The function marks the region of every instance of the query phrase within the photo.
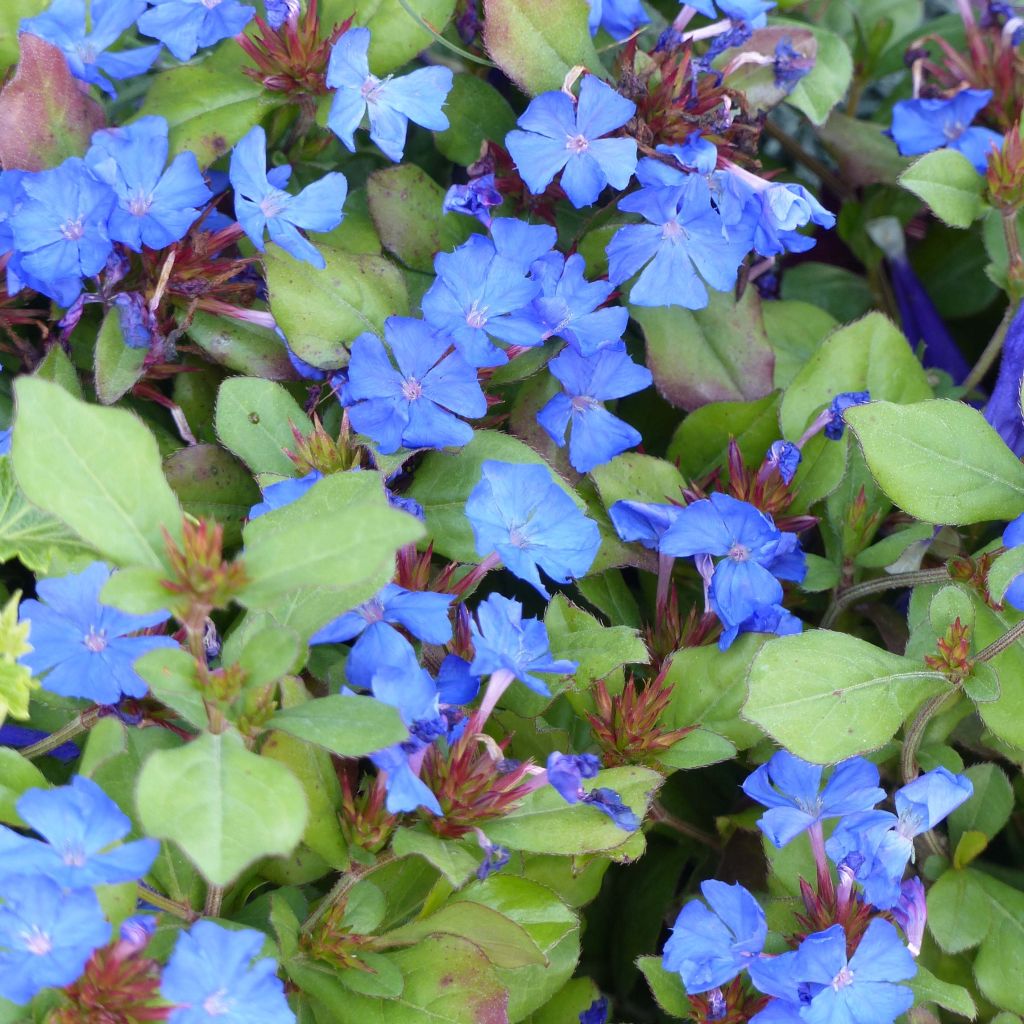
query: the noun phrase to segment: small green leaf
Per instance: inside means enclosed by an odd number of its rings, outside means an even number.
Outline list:
[[[231,731],[219,734],[205,734],[182,747],[154,752],[143,765],[137,785],[137,807],[147,835],[176,842],[211,884],[228,885],[249,865],[264,856],[287,856],[303,835],[307,817],[306,801],[300,783],[282,764],[248,751],[238,733]]]
[[[482,145],[486,140],[503,144],[506,134],[515,127],[516,116],[508,101],[488,81],[471,74],[461,73],[455,75],[452,88],[444,107],[450,123],[449,129],[435,134],[435,143],[441,154],[455,163],[467,166],[480,158]]]
[[[113,305],[104,317],[96,342],[95,357],[95,379],[97,396],[102,404],[111,405],[131,389],[143,375],[143,367],[149,349],[128,347],[121,324],[121,308]]]
[[[395,708],[366,696],[329,695],[276,712],[266,723],[267,728],[279,729],[299,738],[316,744],[340,756],[357,758],[400,742],[408,738],[408,732]]]
[[[392,841],[392,850],[397,858],[419,856],[438,870],[456,888],[462,886],[476,871],[480,863],[480,856],[474,856],[464,841],[445,839],[421,828],[402,828],[397,830]]]
[[[188,337],[200,347],[213,361],[238,373],[270,380],[295,380],[298,376],[288,357],[284,343],[272,329],[234,319],[212,315],[201,310],[195,310],[188,328]]]
[[[1024,507],[1024,467],[978,410],[958,401],[933,400],[900,407],[889,402],[875,402],[847,410],[844,417],[856,436],[875,479],[889,497],[900,508],[925,522],[961,525],[990,520],[1010,520]]]
[[[644,956],[637,960],[636,965],[647,980],[658,1006],[670,1016],[687,1020],[692,1019],[693,1011],[681,979],[678,974],[665,970],[660,957]]]
[[[810,593],[817,593],[831,590],[838,584],[840,576],[840,569],[833,561],[813,554],[806,554],[807,572],[805,579],[800,583],[800,589]]]
[[[27,790],[33,788],[49,788],[47,780],[36,766],[11,747],[0,746],[0,822],[25,828],[25,823],[17,813],[15,805],[22,794]]]
[[[963,833],[960,837],[953,856],[953,865],[955,870],[963,869],[984,852],[988,845],[988,839],[982,832],[970,830]]]
[[[198,729],[205,729],[209,723],[194,658],[184,650],[177,648],[164,648],[148,652],[134,663],[135,670],[147,683],[153,696],[159,701],[179,714],[186,721]]]
[[[915,994],[915,1004],[929,1003],[935,1004],[958,1015],[973,1020],[977,1015],[977,1008],[974,1000],[969,991],[962,986],[944,981],[936,977],[918,962],[916,975],[909,981],[909,986]]]
[[[1024,570],[1024,544],[1007,550],[996,559],[990,567],[986,579],[987,589],[993,601],[997,603],[1001,603],[1008,587]]]
[[[945,148],[928,153],[921,157],[899,176],[899,183],[926,202],[935,214],[946,223],[956,228],[966,228],[985,212],[986,206],[982,197],[985,190],[985,178],[974,167],[968,158],[956,150]]]
[[[965,692],[975,704],[991,703],[997,701],[1001,694],[1001,685],[997,669],[990,662],[976,662],[972,665],[971,674],[963,681],[963,687]]]
[[[824,124],[834,107],[842,100],[852,80],[854,67],[850,49],[840,36],[818,25],[775,19],[775,25],[791,25],[797,29],[809,29],[814,34],[817,44],[815,65],[808,74],[799,80],[788,96],[788,103],[804,113],[816,125]]]
[[[979,944],[991,930],[991,906],[978,881],[978,874],[973,870],[958,871],[947,871],[932,885],[927,894],[928,928],[942,950],[951,954],[959,953]]]
[[[997,764],[988,763],[972,766],[965,771],[973,786],[973,795],[952,812],[948,820],[951,840],[954,844],[961,833],[974,830],[991,840],[997,836],[1009,820],[1014,807],[1014,796],[1011,784],[1005,772]]]
[[[671,746],[656,755],[657,761],[671,770],[690,770],[732,759],[736,754],[737,748],[730,740],[708,729],[697,728]]]

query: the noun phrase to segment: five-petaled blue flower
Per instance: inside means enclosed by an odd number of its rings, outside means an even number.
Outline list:
[[[911,156],[922,154],[944,147],[960,151],[980,174],[985,172],[991,150],[1002,145],[1002,136],[993,130],[979,126],[970,127],[974,118],[992,99],[992,90],[965,89],[948,99],[915,99],[898,102],[894,105],[892,125],[890,133],[902,155]]]
[[[316,248],[300,233],[299,229],[328,232],[342,221],[342,210],[347,194],[347,180],[341,172],[331,172],[307,186],[294,196],[284,191],[291,172],[289,164],[266,170],[266,135],[262,126],[256,126],[235,146],[230,159],[230,180],[235,193],[235,211],[239,223],[252,243],[260,252],[264,250],[263,234],[265,229],[272,240],[296,258],[307,262],[320,269],[325,268],[325,260]]]
[[[67,889],[86,888],[100,884],[114,884],[137,880],[147,872],[159,851],[159,843],[152,839],[144,839],[107,849],[127,835],[132,823],[94,781],[77,775],[69,785],[50,790],[29,789],[17,800],[16,808],[21,819],[46,841],[29,838],[0,825],[0,879],[12,875],[43,875]]]
[[[702,499],[682,509],[661,540],[659,552],[677,557],[715,556],[720,558],[713,571],[709,591],[711,606],[725,627],[719,646],[725,650],[733,641],[743,623],[767,606],[778,605],[782,598],[780,579],[801,582],[806,574],[806,560],[795,534],[780,532],[770,516],[748,503],[716,491],[707,499]]]
[[[628,310],[621,306],[600,307],[614,290],[614,286],[605,280],[587,281],[584,275],[585,261],[578,252],[566,258],[554,250],[535,262],[531,268],[531,277],[541,285],[541,295],[532,303],[535,313],[545,327],[545,337],[560,336],[583,356],[590,356],[602,347],[615,344],[621,339],[629,320]]]
[[[548,696],[550,692],[546,684],[532,673],[567,675],[575,671],[578,663],[552,658],[546,627],[539,619],[524,619],[520,602],[492,593],[476,610],[476,621],[470,621],[475,654],[469,669],[471,674],[481,676],[507,671],[540,695]]]
[[[600,543],[598,526],[580,511],[566,492],[556,484],[547,466],[512,464],[488,460],[483,463],[481,479],[466,502],[465,511],[473,530],[478,554],[485,556],[495,553],[512,573],[534,586],[544,598],[550,597],[537,572],[540,568],[553,580],[564,584],[585,574],[595,559]]]
[[[110,938],[111,926],[105,918],[95,893],[90,889],[67,890],[46,877],[6,878],[0,913],[0,997],[22,1006],[47,987],[60,988],[77,980],[94,950],[106,944]]]
[[[381,340],[371,332],[358,336],[352,346],[347,379],[340,396],[354,429],[376,440],[383,455],[392,453],[401,448],[439,448],[465,445],[473,438],[473,428],[458,416],[477,418],[486,414],[487,402],[478,382],[477,373],[457,352],[449,353],[450,343],[443,335],[435,334],[424,321],[396,316],[385,321],[384,333],[397,369],[393,365]]]
[[[630,137],[602,138],[625,124],[635,114],[636,106],[597,77],[588,74],[582,79],[578,103],[564,91],[546,92],[534,98],[517,122],[520,129],[509,132],[504,141],[523,180],[533,194],[541,194],[561,170],[561,187],[577,209],[594,204],[607,184],[621,190],[627,186],[636,168],[636,141]]]
[[[508,361],[507,355],[490,341],[492,337],[509,344],[536,347],[550,334],[530,304],[541,293],[541,284],[527,275],[532,264],[550,251],[557,240],[555,229],[545,225],[528,225],[512,218],[497,218],[492,222],[490,239],[476,234],[451,253],[439,253],[434,260],[436,279],[422,298],[423,317],[439,334],[452,342],[466,362],[473,367],[502,365]]]
[[[354,639],[375,623],[385,623],[395,626],[400,626],[419,639],[432,644],[443,644],[452,639],[452,628],[448,613],[449,606],[454,599],[452,595],[422,591],[411,591],[390,582],[384,586],[375,597],[323,627],[311,638],[311,643],[340,643]]]
[[[749,891],[739,884],[731,885],[715,880],[705,880],[701,886],[701,892],[711,909],[697,899],[687,903],[679,913],[663,951],[663,965],[666,970],[678,973],[688,994],[698,994],[723,985],[735,978],[763,949],[768,931],[764,911]]]
[[[784,750],[780,750],[765,764],[757,768],[745,781],[742,788],[747,795],[768,809],[758,822],[759,827],[776,848],[781,848],[798,835],[827,819],[867,811],[885,797],[885,792],[878,786],[879,774],[876,766],[862,758],[852,758],[837,765],[824,788],[820,787],[823,767],[805,762]]]
[[[266,939],[261,933],[251,930],[229,930],[211,921],[204,920],[194,923],[189,931],[180,933],[161,979],[161,996],[175,1007],[168,1018],[168,1024],[217,1024],[228,1021],[256,1024],[294,1024],[296,1018],[288,1005],[283,984],[276,974],[277,965],[274,959],[259,957]]]
[[[848,867],[863,887],[865,899],[879,909],[889,909],[899,903],[902,875],[914,852],[913,838],[934,827],[973,794],[973,785],[967,776],[953,774],[941,766],[923,775],[895,792],[896,816],[884,810],[850,814],[842,819],[824,848],[836,864]]]
[[[159,54],[161,48],[159,44],[112,53],[107,51],[147,8],[146,0],[55,0],[39,15],[21,21],[20,31],[34,35],[59,48],[67,60],[71,74],[83,81],[97,85],[112,97],[116,92],[108,79],[129,79],[147,71]]]
[[[70,305],[81,291],[82,278],[98,274],[104,267],[113,247],[106,225],[118,199],[109,186],[95,178],[81,158],[73,157],[54,168],[25,176],[20,180],[25,199],[10,216],[18,274],[25,272],[26,282],[63,305]]]
[[[677,505],[621,500],[614,503],[609,510],[609,516],[620,538],[626,542],[639,541],[643,546],[655,551],[659,550],[661,539],[675,521],[684,506]]]
[[[180,153],[165,170],[168,151],[168,126],[164,117],[148,116],[122,128],[105,129],[95,133],[85,160],[94,175],[113,189],[119,200],[108,221],[109,238],[123,243],[136,252],[141,252],[143,244],[152,249],[161,249],[181,239],[200,215],[200,210],[213,196],[204,181],[194,154],[190,152]]]
[[[241,32],[256,13],[254,7],[242,4],[237,0],[149,0],[154,5],[138,19],[138,29],[142,34],[159,39],[180,62],[190,60],[201,47],[207,47]]]
[[[640,0],[589,0],[590,6],[588,25],[592,35],[602,28],[618,41],[624,39],[650,20]]]
[[[753,226],[748,216],[728,225],[712,203],[710,187],[704,177],[694,174],[678,185],[657,185],[646,187],[621,199],[618,206],[625,211],[641,214],[649,223],[628,224],[620,228],[607,246],[610,282],[620,284],[642,270],[630,293],[630,302],[645,306],[679,305],[691,309],[703,309],[709,301],[705,283],[718,291],[726,291],[735,285],[738,266],[751,247]]]
[[[20,607],[20,618],[31,623],[32,651],[20,659],[37,676],[43,675],[42,688],[64,696],[85,698],[100,704],[113,705],[123,696],[142,697],[147,693],[147,685],[133,669],[133,664],[141,655],[158,648],[173,648],[179,646],[168,636],[127,636],[131,633],[163,623],[170,616],[163,611],[142,615],[131,615],[100,602],[99,594],[110,576],[110,568],[97,561],[79,574],[37,581],[36,589],[40,600],[25,600]]]
[[[563,391],[553,397],[537,414],[537,421],[559,446],[564,445],[566,432],[570,431],[569,447],[571,464],[578,472],[586,473],[642,441],[642,436],[634,427],[607,411],[600,403],[640,391],[651,385],[653,379],[649,369],[635,364],[629,357],[622,343],[602,348],[588,358],[569,347],[548,364],[549,371],[563,384]]]
[[[409,120],[433,131],[444,131],[450,127],[442,108],[453,83],[453,72],[445,66],[424,67],[400,77],[389,76],[382,80],[370,72],[368,60],[370,33],[367,28],[352,28],[343,34],[333,46],[326,76],[327,85],[336,90],[328,117],[328,125],[350,151],[355,152],[354,133],[366,113],[369,119],[371,140],[392,160],[398,162],[402,160]]]

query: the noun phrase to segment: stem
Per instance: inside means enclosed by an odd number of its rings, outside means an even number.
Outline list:
[[[649,816],[653,822],[665,825],[677,832],[702,844],[716,851],[721,850],[721,843],[716,836],[671,814],[659,801],[655,800],[651,805]]]
[[[672,555],[659,554],[656,600],[656,614],[659,622],[667,605],[672,573],[675,559]]]
[[[922,707],[905,734],[900,761],[901,775],[905,783],[912,781],[917,775],[916,755],[928,724],[951,697],[959,698],[959,688],[954,688],[929,699]]]
[[[980,651],[975,657],[974,661],[986,661],[990,660],[1005,650],[1024,635],[1024,619],[1012,627],[1005,633]]]
[[[211,884],[207,890],[204,908],[203,915],[207,917],[216,917],[220,915],[225,890],[223,886],[215,885]]]
[[[88,731],[100,718],[103,709],[97,705],[82,712],[68,723],[47,737],[22,749],[22,756],[27,759],[32,760],[44,755],[84,732]]]
[[[864,597],[889,590],[943,582],[949,578],[948,569],[944,568],[901,573],[856,584],[836,596],[823,617],[820,628],[829,628],[846,608]]]
[[[818,892],[819,897],[828,904],[834,903],[835,897],[835,890],[825,850],[825,843],[822,823],[818,821],[809,828],[810,839],[816,865]]]
[[[1002,349],[1008,329],[1015,312],[1015,307],[1012,302],[1007,308],[1002,320],[974,366],[963,382],[964,389],[967,394],[977,387],[987,374]]]
[[[361,870],[352,869],[342,875],[339,879],[302,926],[302,933],[309,933],[326,914],[331,909],[342,901],[355,884],[375,871],[396,859],[390,850],[380,856],[375,863]]]
[[[499,669],[490,676],[483,699],[475,717],[479,717],[479,725],[481,729],[491,714],[500,698],[515,678],[514,673],[506,669]]]
[[[140,883],[136,886],[138,899],[187,922],[191,922],[197,919],[198,915],[188,906],[164,896]]]

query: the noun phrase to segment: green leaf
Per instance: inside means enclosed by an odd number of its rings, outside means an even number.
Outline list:
[[[840,576],[839,567],[833,562],[823,557],[812,554],[806,554],[807,574],[805,578],[799,585],[802,590],[809,593],[818,593],[833,589],[838,584]]]
[[[880,569],[892,565],[913,545],[925,540],[931,541],[935,531],[933,525],[926,523],[917,523],[893,533],[860,552],[854,559],[854,563],[859,567]]]
[[[387,903],[383,892],[367,878],[356,883],[349,891],[345,899],[342,923],[344,928],[363,935],[372,934],[379,926],[385,917]]]
[[[647,981],[659,1007],[670,1016],[688,1020],[693,1017],[693,1011],[679,974],[665,970],[660,957],[644,956],[637,960],[636,965]]]
[[[669,461],[634,452],[627,452],[595,468],[591,475],[606,508],[610,508],[618,500],[627,500],[664,503],[670,500],[680,500],[685,481],[678,469]]]
[[[405,315],[408,311],[408,298],[405,280],[397,267],[384,257],[368,254],[345,252],[320,243],[319,247],[327,266],[321,271],[273,246],[269,247],[264,258],[270,307],[293,352],[314,366],[332,368],[344,366],[348,360],[346,345],[365,332],[382,333],[384,320],[391,315]]]
[[[299,781],[281,764],[248,751],[238,733],[231,731],[219,734],[205,734],[182,747],[154,752],[144,764],[138,779],[136,802],[147,835],[176,842],[211,884],[226,885],[235,880],[247,866],[264,856],[287,856],[299,842],[307,821],[307,804]]]
[[[827,120],[818,130],[818,136],[839,164],[841,179],[855,188],[880,183],[895,185],[899,175],[910,165],[910,159],[900,155],[895,142],[888,136],[885,126],[876,122],[849,116],[834,109]]]
[[[818,25],[774,19],[775,25],[791,25],[795,28],[810,29],[817,41],[817,52],[815,64],[809,73],[798,81],[788,97],[788,103],[802,112],[816,125],[823,124],[836,104],[844,97],[853,77],[853,60],[848,46],[838,35]]]
[[[544,787],[529,794],[518,807],[502,818],[486,824],[482,829],[491,841],[512,849],[538,853],[552,853],[564,856],[613,850],[629,841],[632,835],[616,827],[607,816],[584,805],[569,805],[550,787]],[[615,789],[641,820],[653,795],[662,782],[661,775],[649,769],[633,766],[601,771],[593,783],[595,787],[606,787]]]
[[[879,401],[847,410],[845,418],[860,444],[872,473],[889,498],[903,510],[926,522],[959,525],[991,520],[1009,520],[1018,514],[1024,502],[1024,468],[979,411],[961,402],[934,400],[906,406]]]
[[[224,446],[245,462],[253,472],[289,476],[297,476],[296,466],[285,454],[285,449],[294,450],[296,443],[293,427],[304,435],[312,429],[312,423],[292,396],[280,384],[252,377],[232,377],[225,380],[219,389],[215,417],[217,434]]]
[[[435,133],[435,144],[438,150],[452,162],[467,166],[480,158],[482,144],[489,140],[503,145],[506,134],[515,127],[515,113],[505,97],[486,81],[472,74],[456,74],[444,108],[450,123],[449,130]]]
[[[18,56],[18,31],[22,19],[35,16],[48,6],[47,0],[11,0],[0,7],[0,71],[17,61]]]
[[[272,329],[226,317],[220,317],[196,309],[187,331],[188,337],[215,362],[241,374],[272,380],[294,380],[298,376],[288,357],[284,344]]]
[[[27,790],[33,788],[48,788],[49,783],[37,767],[11,747],[0,746],[0,820],[6,824],[21,827],[27,826],[18,814],[15,806],[19,798]]]
[[[182,648],[164,648],[148,652],[134,663],[135,670],[148,685],[153,696],[159,701],[179,714],[184,720],[198,729],[205,729],[209,721],[202,697],[202,689],[197,673],[195,659]]]
[[[300,954],[283,965],[291,980],[314,1000],[314,1012],[318,1024],[334,1023],[344,1019],[339,1015],[351,1003],[354,992],[363,997],[377,997],[382,1000],[388,1000],[401,996],[406,982],[394,958],[361,950],[358,959],[361,966],[341,970],[324,961],[310,959]],[[321,1016],[319,1012],[321,1008],[331,1016]],[[389,1003],[377,1003],[379,1007]]]
[[[77,370],[60,345],[53,347],[35,368],[34,376],[57,384],[70,394],[79,399],[84,397]]]
[[[53,567],[81,568],[96,558],[94,549],[81,540],[63,521],[29,503],[17,484],[11,458],[0,458],[0,563],[16,557],[27,568],[41,575],[52,573]]]
[[[545,964],[545,958],[534,941],[525,929],[491,907],[467,899],[447,904],[431,915],[419,918],[383,936],[380,945],[410,945],[427,940],[430,936],[450,935],[465,939],[474,945],[497,967],[512,968]]]
[[[1001,686],[996,668],[990,662],[977,662],[971,666],[971,673],[963,682],[963,690],[975,704],[979,704],[995,702],[1001,696]]]
[[[571,68],[581,65],[601,76],[604,70],[591,38],[588,26],[589,8],[585,0],[484,0],[484,43],[488,52],[502,70],[525,92],[532,95],[561,88],[564,78]]]
[[[279,680],[288,673],[300,671],[306,659],[306,646],[300,642],[298,635],[290,630],[271,627],[245,633],[243,645],[237,656],[237,662],[246,674],[246,686],[260,687]],[[227,663],[229,652],[234,653],[232,647],[226,644],[222,653],[222,663]]]
[[[982,198],[985,190],[985,178],[974,167],[969,159],[954,149],[944,148],[928,153],[921,157],[899,176],[899,183],[927,203],[937,217],[953,227],[966,228],[985,212],[986,206]]]
[[[804,301],[779,299],[761,304],[765,329],[775,354],[775,367],[773,383],[776,388],[786,388],[824,339],[837,325],[837,321],[828,311]]]
[[[408,738],[408,732],[395,708],[366,696],[329,695],[275,713],[266,723],[267,728],[279,729],[299,738],[318,745],[340,756],[357,758],[400,742]]]
[[[439,251],[449,252],[467,240],[473,232],[474,221],[469,217],[443,211],[444,190],[415,164],[409,163],[376,171],[368,178],[367,187],[370,214],[379,237],[385,248],[411,269],[433,274],[433,257]]]
[[[459,888],[474,874],[481,860],[471,852],[464,841],[444,839],[419,827],[397,829],[392,842],[392,850],[397,858],[419,856],[439,871],[453,887]]]
[[[991,928],[991,909],[985,893],[979,884],[977,872],[970,870],[961,871],[951,870],[946,872],[929,888],[927,896],[928,928],[942,950],[951,954],[959,953],[979,944]]]
[[[978,873],[977,881],[988,897],[988,908],[991,915],[991,926],[984,938],[974,962],[974,972],[981,994],[998,1007],[1024,1014],[1024,990],[1021,986],[1020,979],[1024,970],[1024,893],[992,877]],[[967,912],[973,916],[979,908],[973,904]]]
[[[953,858],[953,867],[957,870],[963,869],[984,852],[988,845],[988,839],[982,832],[970,830],[961,834],[956,846]]]
[[[185,512],[195,517],[215,520],[224,527],[224,546],[234,546],[240,541],[242,525],[252,506],[261,500],[261,494],[251,475],[240,461],[221,447],[211,444],[199,444],[180,449],[169,456],[164,463],[164,471],[169,483],[180,501]]]
[[[126,344],[121,322],[121,308],[113,305],[105,316],[96,340],[95,359],[95,380],[97,396],[102,404],[113,404],[133,387],[143,375],[143,368],[148,351],[147,347],[133,348]]]
[[[17,407],[12,450],[15,472],[23,493],[32,503],[67,523],[83,540],[115,564],[160,567],[166,558],[163,529],[181,543],[181,509],[161,470],[159,452],[154,437],[136,416],[121,409],[103,409],[77,400],[59,386],[33,377],[20,377],[15,384]]]
[[[710,730],[703,728],[697,728],[667,749],[657,754],[656,758],[659,763],[671,770],[691,770],[732,759],[736,754],[737,748],[733,742]]]
[[[195,154],[200,167],[206,167],[227,153],[255,124],[259,124],[266,114],[284,102],[283,94],[266,91],[260,82],[245,75],[241,69],[248,60],[233,40],[228,40],[204,59],[158,72],[152,77],[138,116],[159,115],[169,122],[170,155],[190,151]]]
[[[997,603],[1001,603],[1007,589],[1017,576],[1024,572],[1024,545],[1007,550],[994,561],[989,569],[986,579],[987,589],[993,601]]]
[[[820,308],[826,311],[838,321],[843,323],[855,320],[869,311],[874,305],[873,295],[863,275],[833,264],[809,260],[793,266],[784,276],[781,291],[783,301],[800,301]]]
[[[948,820],[951,843],[956,844],[960,834],[972,830],[980,832],[990,840],[995,838],[1007,823],[1014,808],[1014,796],[1011,784],[1005,772],[997,764],[987,763],[971,766],[965,773],[974,786],[972,796],[952,812]]]
[[[767,395],[773,388],[774,355],[764,327],[757,289],[747,289],[738,303],[730,294],[710,290],[708,307],[694,311],[674,307],[630,307],[630,314],[642,327],[647,347],[647,362],[659,393],[674,406],[690,411],[712,402],[753,400]]]
[[[925,699],[949,687],[944,677],[909,659],[894,655],[855,637],[825,630],[812,630],[797,635],[781,637],[766,644],[753,661],[748,680],[749,693],[742,716],[757,725],[797,756],[816,763],[831,763],[876,749],[891,739],[907,717]]]
[[[932,1003],[959,1015],[973,1020],[977,1015],[977,1007],[969,991],[962,986],[944,981],[936,977],[918,962],[916,975],[908,982],[915,996],[915,1004]]]

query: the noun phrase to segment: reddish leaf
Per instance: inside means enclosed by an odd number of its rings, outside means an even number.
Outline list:
[[[66,60],[58,48],[33,35],[22,33],[19,37],[20,55],[16,76],[0,91],[0,164],[3,168],[36,171],[56,166],[69,156],[82,155],[88,146],[92,133],[105,125],[105,116],[101,106],[88,96],[84,86],[71,75]]]

